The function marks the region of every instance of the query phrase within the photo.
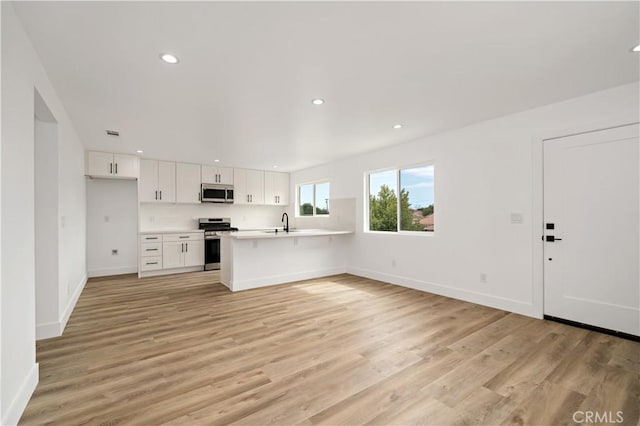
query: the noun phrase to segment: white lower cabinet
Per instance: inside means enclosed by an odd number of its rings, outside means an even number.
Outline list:
[[[184,266],[183,252],[184,248],[184,243],[174,242],[163,242],[163,269],[178,268]]]
[[[169,233],[142,234],[140,237],[139,266],[139,276],[157,275],[196,271],[204,267],[204,236],[203,232],[192,232],[178,233],[173,232]]]

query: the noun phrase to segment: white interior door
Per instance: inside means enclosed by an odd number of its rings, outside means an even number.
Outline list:
[[[639,247],[640,173],[639,126],[636,124],[544,141],[544,311],[546,315],[640,336],[640,276]]]

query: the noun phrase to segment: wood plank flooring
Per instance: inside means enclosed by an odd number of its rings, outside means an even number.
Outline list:
[[[640,401],[640,343],[468,303],[345,274],[331,277],[231,294],[219,281],[217,271],[140,279],[132,275],[88,281],[63,336],[37,343],[37,356],[40,367],[40,382],[20,424],[186,425],[223,424],[264,425],[346,425],[429,424],[433,425],[510,424],[540,425],[573,424],[574,411],[623,413],[624,424],[638,425]]]

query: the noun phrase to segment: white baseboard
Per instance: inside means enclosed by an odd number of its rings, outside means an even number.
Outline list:
[[[347,273],[422,291],[440,295],[495,308],[532,317],[536,317],[533,304],[493,295],[471,291],[450,286],[417,280],[411,278],[365,269],[354,267],[347,267]]]
[[[60,322],[49,322],[51,323],[37,324],[36,327],[36,340],[41,340],[55,337],[59,337],[62,333],[60,329]]]
[[[127,274],[136,273],[138,272],[138,268],[135,264],[134,266],[130,266],[114,268],[104,268],[91,270],[87,271],[88,278],[100,277],[107,276]]]
[[[75,291],[69,299],[64,311],[58,322],[53,322],[36,325],[36,340],[41,340],[61,336],[75,306],[87,282],[87,276],[83,276],[81,280],[76,287]]]
[[[29,372],[25,378],[16,395],[9,405],[0,423],[5,426],[16,425],[20,419],[32,395],[35,390],[39,380],[39,367],[38,363],[34,363]]]
[[[333,275],[345,273],[347,270],[345,266],[339,266],[341,267],[326,268],[310,271],[273,276],[265,277],[263,278],[232,282],[230,287],[232,291],[239,291],[262,287],[275,285],[323,277]]]
[[[76,289],[73,294],[69,300],[61,319],[60,336],[63,332],[75,306],[87,282],[87,277],[86,275],[82,277],[80,283],[76,287]]]

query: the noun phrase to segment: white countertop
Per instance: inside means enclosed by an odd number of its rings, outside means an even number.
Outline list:
[[[264,239],[285,238],[308,237],[339,235],[353,234],[353,231],[344,231],[320,229],[295,229],[287,233],[279,229],[277,233],[272,230],[239,231],[238,232],[222,233],[218,234],[224,238],[239,239]]]
[[[201,229],[164,229],[162,230],[156,230],[140,231],[139,233],[140,235],[151,234],[164,234],[185,233],[201,233],[205,231]]]

